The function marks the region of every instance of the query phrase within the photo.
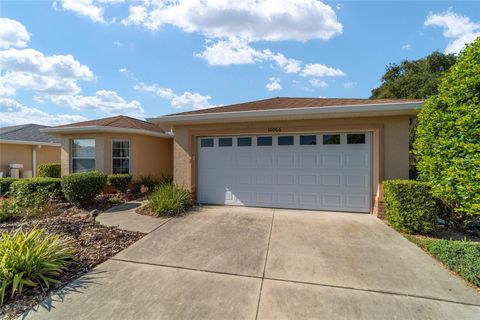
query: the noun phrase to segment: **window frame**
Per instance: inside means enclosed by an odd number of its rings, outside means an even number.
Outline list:
[[[70,173],[84,172],[95,171],[96,169],[96,139],[94,138],[74,138],[70,139]],[[73,152],[75,140],[76,141],[78,140],[90,140],[94,142],[94,145],[93,145],[95,153],[93,158],[92,157],[84,157],[74,156],[74,152]],[[93,169],[85,171],[75,171],[74,168],[74,160],[91,160],[93,159],[94,163]]]
[[[259,147],[269,147],[273,146],[273,136],[257,136],[256,142],[256,146]],[[270,139],[270,144],[259,144],[259,139],[262,139],[260,138],[265,138]]]
[[[342,134],[340,133],[326,133],[321,135],[321,142],[323,146],[338,146],[342,144]],[[338,136],[338,143],[325,143],[325,136]]]
[[[115,174],[114,169],[114,160],[118,160],[119,159],[121,160],[128,159],[128,172],[127,174],[131,175],[131,141],[128,139],[112,139],[111,142],[111,166],[112,164],[111,170],[112,174]],[[113,146],[115,142],[128,142],[128,157],[114,157],[113,152],[114,147]]]

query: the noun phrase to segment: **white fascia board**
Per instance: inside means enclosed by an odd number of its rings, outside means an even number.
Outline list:
[[[243,121],[249,120],[260,121],[264,118],[280,118],[287,117],[290,119],[310,117],[323,118],[329,118],[348,117],[393,115],[414,114],[422,107],[423,103],[415,102],[407,103],[375,104],[322,107],[298,108],[279,109],[231,112],[207,113],[202,114],[162,116],[155,118],[148,118],[147,121],[155,123],[174,124],[212,122]]]
[[[9,144],[29,145],[42,146],[52,146],[59,147],[62,146],[58,143],[44,142],[34,141],[14,140],[0,139],[0,143]]]
[[[64,134],[87,133],[96,133],[94,132],[102,133],[106,132],[113,133],[117,133],[138,134],[151,136],[165,138],[170,139],[174,138],[172,134],[158,132],[142,129],[126,128],[122,128],[99,126],[85,126],[81,127],[77,127],[45,128],[40,131],[51,134]]]

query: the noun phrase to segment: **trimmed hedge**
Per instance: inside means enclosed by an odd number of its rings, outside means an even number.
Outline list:
[[[40,164],[38,168],[38,175],[39,177],[43,177],[60,178],[61,176],[61,165],[57,163],[43,163],[45,164]]]
[[[83,205],[91,203],[95,198],[99,194],[104,190],[107,182],[107,175],[96,171],[88,172],[75,173],[62,177],[61,182],[62,189],[65,196],[68,201],[75,204]]]
[[[118,191],[125,193],[132,180],[132,176],[128,174],[110,174],[112,175],[108,175],[107,180],[109,185],[112,186]]]
[[[176,186],[172,184],[165,184],[155,189],[148,201],[148,205],[155,215],[160,216],[176,216],[180,215],[188,210],[193,204],[193,199],[191,193],[187,190]]]
[[[30,195],[36,192],[40,189],[44,190],[50,193],[60,194],[62,189],[61,186],[61,179],[57,178],[37,177],[36,178],[20,179],[11,184],[10,193],[13,197],[14,196]]]
[[[11,186],[14,182],[20,180],[17,178],[12,178],[6,177],[8,178],[0,178],[0,196],[5,196],[8,192],[9,194],[10,190]]]
[[[388,223],[398,230],[409,233],[417,232],[422,233],[427,233],[431,231],[435,228],[437,216],[439,212],[436,201],[431,194],[430,189],[426,183],[410,180],[390,180],[384,182],[383,186],[384,192],[384,200],[386,212],[386,216]]]

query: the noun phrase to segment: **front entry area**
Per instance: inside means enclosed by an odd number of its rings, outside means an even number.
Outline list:
[[[198,190],[197,199],[199,203],[283,208],[362,212],[371,212],[371,192],[372,166],[371,162],[372,146],[372,136],[370,132],[333,132],[331,133],[317,133],[204,137],[199,137],[197,142],[198,170]]]

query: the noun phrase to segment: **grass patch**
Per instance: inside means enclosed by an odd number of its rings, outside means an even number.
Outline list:
[[[155,215],[160,216],[176,216],[180,215],[184,213],[193,205],[193,201],[191,193],[187,190],[176,186],[171,184],[166,184],[156,188],[150,197],[148,201],[148,206]]]
[[[457,273],[468,282],[476,287],[480,287],[480,243],[466,240],[454,240],[438,239],[407,235],[407,238],[418,245],[440,261],[449,269]]]

